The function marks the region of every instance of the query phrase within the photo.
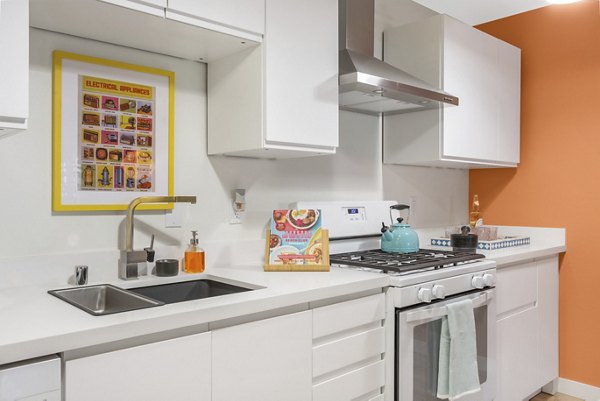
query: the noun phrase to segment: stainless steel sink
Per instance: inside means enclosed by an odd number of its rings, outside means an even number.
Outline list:
[[[141,295],[124,290],[114,286],[105,284],[85,287],[70,288],[48,291],[51,294],[93,315],[105,315],[128,311],[145,308],[163,305],[163,302],[147,298]]]
[[[129,289],[129,291],[154,299],[158,300],[167,304],[188,301],[242,292],[253,290],[251,289],[208,279],[195,280],[179,282],[143,287]]]

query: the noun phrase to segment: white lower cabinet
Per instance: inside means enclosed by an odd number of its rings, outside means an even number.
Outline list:
[[[65,366],[65,400],[70,401],[129,401],[135,400],[154,401],[176,400],[181,401],[211,401],[211,333],[208,332],[105,353],[66,361]]]
[[[213,366],[213,401],[305,401],[311,399],[312,311],[297,313],[230,327],[213,331],[213,350],[212,354]]]
[[[68,354],[65,363],[65,401],[131,401],[135,400],[154,401],[174,400],[181,401],[382,401],[385,376],[385,333],[383,323],[385,316],[385,297],[383,293],[371,295],[317,307],[304,311],[212,330],[207,332],[94,355],[69,359]]]
[[[312,362],[313,382],[312,401],[380,400],[385,382],[385,366],[383,356],[385,349],[385,334],[383,323],[385,316],[385,297],[383,293],[313,309],[313,335]]]
[[[558,378],[558,256],[505,267],[499,267],[497,273],[497,308],[498,374],[497,401],[519,401],[525,399],[550,382]]]

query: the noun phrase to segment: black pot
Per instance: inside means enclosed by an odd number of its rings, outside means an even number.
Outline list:
[[[451,238],[451,244],[453,251],[458,252],[464,252],[475,253],[477,248],[478,240],[478,236],[475,234],[470,234],[470,228],[467,226],[463,226],[461,229],[461,234],[452,234],[450,240]]]

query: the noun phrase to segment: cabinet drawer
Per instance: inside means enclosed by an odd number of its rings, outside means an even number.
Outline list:
[[[385,297],[383,293],[319,308],[313,310],[313,338],[318,338],[357,327],[384,319],[385,315]]]
[[[358,397],[377,390],[384,385],[384,361],[379,361],[343,375],[319,384],[313,387],[313,401],[333,401],[331,400],[341,401],[346,400],[350,401]]]
[[[536,264],[535,262],[497,269],[497,314],[499,320],[509,315],[512,315],[521,311],[535,307],[538,297],[538,286],[537,269]]]
[[[313,348],[313,377],[317,377],[343,368],[379,355],[385,351],[385,342],[384,327],[371,330],[339,339],[318,346]]]

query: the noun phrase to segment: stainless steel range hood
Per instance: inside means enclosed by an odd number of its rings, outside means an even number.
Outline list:
[[[373,57],[374,35],[374,0],[339,0],[340,53],[339,58],[339,95],[340,109],[376,115],[384,112],[390,114],[403,113],[438,108],[447,105],[458,105],[458,98],[442,91],[401,70]]]

